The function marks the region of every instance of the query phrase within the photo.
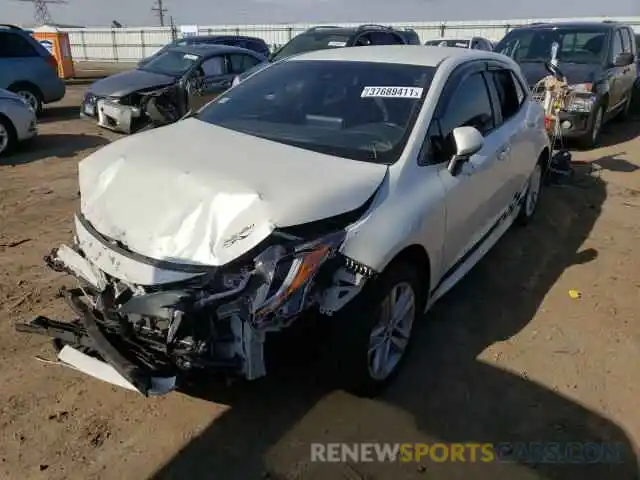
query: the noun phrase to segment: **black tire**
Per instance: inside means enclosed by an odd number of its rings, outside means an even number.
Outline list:
[[[28,100],[35,112],[38,116],[42,113],[43,107],[43,98],[41,92],[35,87],[29,84],[18,84],[11,87],[10,90],[15,93]]]
[[[604,102],[600,102],[596,107],[593,114],[589,120],[589,127],[588,132],[578,141],[583,149],[594,149],[598,144],[602,128],[604,124],[605,106]]]
[[[623,122],[629,119],[631,109],[633,93],[633,89],[628,92],[624,107],[616,117],[617,122],[618,121],[622,121]]]
[[[333,358],[332,373],[336,375],[340,387],[355,395],[363,397],[373,397],[379,394],[392,380],[398,372],[410,349],[413,329],[424,308],[425,302],[424,290],[415,267],[407,262],[393,262],[379,277],[367,284],[359,296],[350,302],[334,319],[333,337],[330,342],[329,358]],[[377,326],[383,301],[395,287],[403,285],[411,289],[414,297],[414,309],[409,336],[403,353],[387,375],[376,378],[371,372],[369,352],[372,330]]]
[[[516,218],[516,224],[523,226],[529,224],[534,217],[538,207],[539,199],[543,184],[543,174],[544,170],[541,160],[536,165],[529,179],[529,183],[525,192],[523,202],[517,217]]]
[[[0,115],[0,157],[10,154],[15,148],[17,144],[17,135],[13,124],[7,117]]]

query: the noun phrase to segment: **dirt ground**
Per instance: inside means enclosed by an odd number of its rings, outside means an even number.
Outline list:
[[[197,397],[176,393],[150,400],[34,358],[54,359],[48,339],[14,333],[13,324],[43,314],[65,319],[70,313],[55,293],[67,280],[45,268],[41,259],[55,246],[72,238],[71,217],[78,204],[77,161],[116,137],[77,117],[82,85],[71,86],[64,102],[47,108],[37,140],[0,165],[0,463],[1,479],[254,479],[265,478],[308,479],[422,478],[451,479],[483,478],[498,479],[638,479],[634,449],[640,438],[640,416],[636,409],[640,396],[640,254],[640,122],[610,125],[604,139],[605,146],[589,152],[574,152],[575,158],[586,161],[571,185],[546,189],[535,224],[523,229],[512,229],[466,279],[435,307],[416,332],[414,348],[396,382],[377,400],[362,400],[324,386],[313,358],[302,359],[261,381],[224,388],[214,384]],[[452,462],[326,464],[310,462],[310,442],[361,442],[620,442],[624,450],[622,465],[577,465]],[[572,288],[582,293],[579,299],[570,298]]]

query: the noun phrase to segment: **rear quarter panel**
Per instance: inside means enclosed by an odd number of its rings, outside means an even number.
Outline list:
[[[12,123],[15,129],[19,142],[28,138],[34,135],[30,131],[30,127],[35,121],[35,116],[33,112],[24,105],[20,103],[11,101],[5,101],[0,98],[0,113],[6,116]]]
[[[0,88],[10,89],[10,87],[18,83],[28,83],[35,86],[39,90],[42,95],[44,103],[49,103],[57,101],[63,98],[65,93],[65,86],[64,81],[59,78],[57,74],[53,69],[46,61],[45,57],[24,57],[22,58],[8,58],[0,59]]]

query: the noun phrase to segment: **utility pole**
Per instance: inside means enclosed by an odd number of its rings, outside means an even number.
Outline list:
[[[16,0],[21,2],[32,3],[34,6],[34,19],[38,25],[47,25],[52,23],[52,19],[48,8],[48,4],[65,4],[67,0]]]
[[[155,5],[153,6],[151,10],[158,16],[160,22],[160,26],[165,26],[164,22],[165,14],[167,13],[167,9],[163,8],[163,0],[157,0]]]

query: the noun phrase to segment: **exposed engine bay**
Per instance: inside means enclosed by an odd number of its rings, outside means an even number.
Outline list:
[[[230,263],[222,266],[207,266],[154,260],[131,252],[127,247],[100,234],[80,212],[76,217],[76,237],[72,246],[61,245],[44,258],[48,266],[56,271],[69,273],[78,281],[78,288],[61,291],[77,317],[71,322],[60,322],[43,317],[16,327],[19,331],[46,335],[55,339],[61,361],[100,379],[135,390],[145,395],[164,394],[179,386],[181,377],[204,372],[243,377],[250,381],[265,375],[264,346],[266,333],[284,330],[311,308],[330,316],[339,310],[356,295],[374,272],[341,255],[339,251],[346,234],[345,226],[362,216],[367,204],[357,210],[329,219],[287,229],[277,229],[261,243]],[[151,273],[144,285],[127,282],[127,270],[146,269]],[[246,232],[240,232],[226,242],[239,241]],[[105,374],[105,367],[114,370],[109,374]]]
[[[85,97],[83,108],[83,114],[89,116],[96,116],[99,126],[122,133],[134,133],[146,128],[153,128],[176,122],[188,113],[189,107],[187,94],[184,87],[179,83],[150,90],[135,92],[121,98],[99,98],[89,94]]]

